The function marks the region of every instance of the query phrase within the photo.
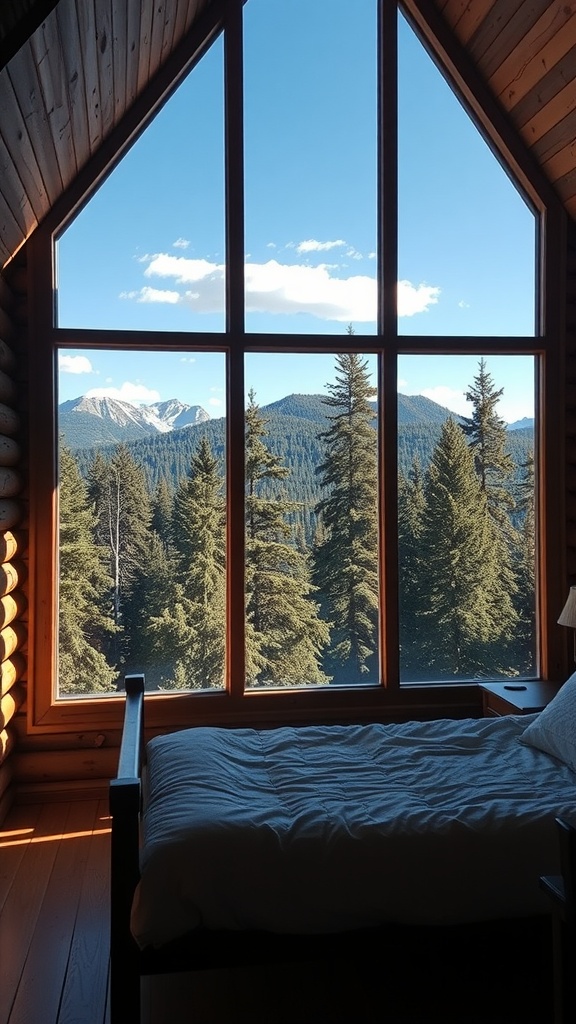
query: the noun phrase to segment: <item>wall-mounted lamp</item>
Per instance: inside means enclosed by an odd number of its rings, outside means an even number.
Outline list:
[[[576,663],[576,585],[571,585],[568,597],[564,607],[558,620],[558,624],[568,627],[574,630],[574,660]]]

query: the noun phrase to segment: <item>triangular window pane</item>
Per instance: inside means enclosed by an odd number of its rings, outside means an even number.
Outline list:
[[[218,38],[58,241],[58,327],[171,331],[223,331],[225,320],[225,283],[223,77],[223,44]]]
[[[399,17],[399,31],[399,333],[408,335],[461,336],[534,336],[536,219],[405,19]]]

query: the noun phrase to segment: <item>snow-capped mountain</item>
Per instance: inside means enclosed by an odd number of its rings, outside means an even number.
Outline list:
[[[70,448],[81,448],[110,443],[127,442],[159,433],[167,433],[174,430],[192,426],[210,419],[209,414],[200,406],[189,406],[175,399],[149,405],[135,406],[129,403],[106,397],[80,396],[79,398],[62,403],[59,407],[59,429]]]

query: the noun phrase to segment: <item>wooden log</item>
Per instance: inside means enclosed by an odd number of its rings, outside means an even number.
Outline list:
[[[0,533],[0,563],[13,560],[17,554],[21,555],[26,551],[28,540],[27,534],[23,531],[14,531],[7,529]]]
[[[27,628],[24,623],[18,622],[14,622],[0,630],[0,663],[11,657],[18,649],[24,645],[27,639]]]
[[[0,766],[0,798],[3,796],[11,783],[13,778],[13,770],[9,761],[1,765]]]
[[[22,480],[20,474],[14,469],[0,465],[0,498],[12,498],[18,495],[22,489]]]
[[[21,503],[13,498],[4,498],[0,500],[0,531],[4,532],[18,526],[22,521],[24,517]]]
[[[11,808],[14,801],[14,786],[10,786],[0,799],[0,824],[3,822]]]
[[[21,460],[22,455],[20,446],[17,441],[4,435],[0,435],[0,466],[16,466]]]
[[[0,630],[20,617],[26,612],[28,603],[26,596],[22,591],[15,591],[0,598]]]
[[[9,692],[22,677],[26,671],[27,663],[25,657],[21,654],[16,652],[10,657],[3,661],[0,667],[0,697]],[[25,720],[23,720],[23,726],[25,730],[26,725]],[[15,727],[18,732],[18,720]]]
[[[15,371],[17,363],[16,358],[12,350],[6,342],[0,337],[0,369],[5,372],[9,373]]]
[[[0,433],[10,436],[17,434],[20,429],[21,425],[20,417],[16,411],[4,403],[0,403]]]
[[[70,750],[22,753],[17,749],[11,756],[16,783],[55,782],[67,780],[98,779],[109,779],[115,776],[118,764],[118,750],[105,747],[97,750],[83,751]]]
[[[20,685],[15,685],[10,691],[0,698],[0,729],[5,729],[8,724],[22,705],[26,697],[26,691],[24,687]]]
[[[13,562],[6,562],[0,565],[0,595],[3,596],[12,592],[26,579],[27,574],[25,565],[19,561]]]
[[[18,393],[17,387],[13,379],[0,368],[0,402],[10,405],[16,402]]]
[[[119,753],[122,733],[121,729],[88,730],[84,732],[64,733],[28,733],[26,720],[25,716],[17,716],[14,722],[18,751],[22,753],[26,752],[73,751],[83,751],[87,752],[104,748],[115,750],[117,758]]]
[[[15,735],[12,729],[0,731],[0,764],[4,762],[13,751],[15,747]]]

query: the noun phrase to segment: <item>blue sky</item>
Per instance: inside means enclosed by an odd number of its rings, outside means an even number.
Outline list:
[[[368,340],[375,332],[376,286],[376,182],[375,0],[360,0],[351,19],[349,0],[249,0],[245,7],[245,160],[247,329],[257,333],[345,334],[347,323]],[[220,332],[224,327],[223,45],[217,41],[62,237],[58,245],[58,323],[66,327]],[[400,19],[398,328],[404,335],[534,335],[534,218],[405,22]],[[224,395],[223,358],[218,354],[140,353],[71,349],[61,354],[60,402],[94,390],[138,403],[177,398],[222,416]],[[330,356],[250,356],[246,376],[262,406],[292,392],[321,392],[333,371]],[[398,389],[409,394],[422,393],[459,413],[469,411],[462,397],[478,366],[475,357],[404,357],[399,368]],[[496,386],[506,389],[498,412],[509,421],[533,415],[532,359],[498,358],[487,360]]]

